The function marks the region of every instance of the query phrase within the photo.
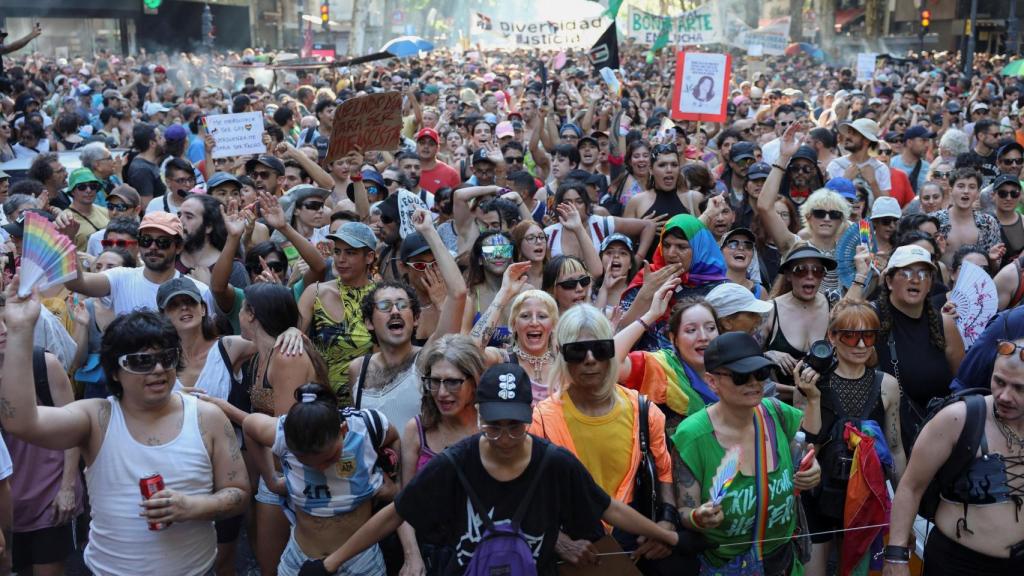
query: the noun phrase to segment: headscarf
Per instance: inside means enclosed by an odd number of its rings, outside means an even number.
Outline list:
[[[726,281],[726,268],[723,254],[711,233],[698,218],[688,214],[678,214],[670,219],[664,227],[650,267],[652,272],[660,269],[666,265],[662,250],[662,246],[666,233],[673,229],[680,229],[689,242],[693,254],[689,268],[679,276],[684,287],[693,288],[700,287],[713,282]],[[645,272],[642,268],[634,277],[628,288],[642,286]]]

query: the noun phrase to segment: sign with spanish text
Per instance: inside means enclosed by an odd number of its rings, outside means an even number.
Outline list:
[[[398,148],[401,142],[400,134],[402,126],[401,108],[403,95],[397,91],[385,93],[371,94],[348,99],[336,108],[326,162],[330,163],[355,151],[362,153],[370,151],[390,151]]]
[[[472,11],[471,16],[472,25],[470,34],[474,43],[487,47],[531,48],[551,49],[580,48],[590,49],[613,21],[600,14],[589,17],[566,18],[555,20],[521,21],[501,19],[479,11]]]
[[[206,129],[213,138],[215,143],[212,153],[212,158],[218,158],[262,153],[266,153],[266,146],[263,141],[263,118],[261,112],[209,115],[205,117]]]
[[[731,70],[731,56],[727,54],[692,52],[680,51],[677,55],[677,61],[671,115],[673,119],[692,120],[711,122],[722,122],[726,120],[726,110]]]
[[[650,13],[633,6],[629,6],[626,36],[641,45],[648,46],[654,44],[666,20],[670,21],[669,36],[669,44],[679,46],[702,45],[727,42],[721,22],[712,1],[699,8],[673,16],[662,16]]]

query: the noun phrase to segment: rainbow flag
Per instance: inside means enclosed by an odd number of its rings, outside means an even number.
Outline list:
[[[27,212],[25,216],[20,274],[19,296],[27,297],[35,286],[43,290],[67,281],[75,277],[77,268],[77,258],[75,245],[70,239],[59,232],[53,222],[36,212]]]
[[[632,367],[631,373],[624,385],[629,388],[637,390],[646,395],[656,404],[665,405],[674,412],[682,416],[689,416],[703,409],[707,404],[717,401],[717,396],[695,372],[680,360],[675,350],[664,349],[656,352],[632,351],[629,356]]]

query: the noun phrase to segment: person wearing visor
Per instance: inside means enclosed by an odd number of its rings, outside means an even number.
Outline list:
[[[485,370],[475,391],[481,431],[457,443],[429,462],[399,493],[396,500],[373,516],[337,550],[325,558],[309,560],[303,566],[299,576],[323,576],[335,574],[342,565],[408,521],[422,541],[429,536],[431,541],[455,549],[448,564],[438,573],[448,575],[462,574],[473,569],[475,552],[485,546],[481,533],[511,524],[532,544],[519,550],[530,555],[538,573],[546,575],[557,572],[556,544],[561,532],[576,540],[595,541],[604,535],[602,520],[627,532],[642,536],[648,541],[640,555],[661,543],[686,553],[701,549],[701,542],[690,533],[665,530],[620,501],[612,499],[594,481],[583,465],[567,451],[527,432],[532,419],[530,380],[522,367],[514,364],[498,364]],[[596,550],[588,543],[580,557],[581,564],[596,564]]]
[[[798,470],[798,463],[793,461],[791,444],[802,424],[802,412],[775,399],[764,397],[764,382],[769,376],[772,362],[761,353],[761,347],[752,336],[741,332],[728,332],[711,341],[704,354],[706,382],[719,398],[718,402],[685,419],[675,431],[673,438],[679,512],[685,528],[698,531],[717,547],[700,554],[702,573],[735,573],[739,571],[775,576],[802,573],[792,538],[797,523],[792,490],[810,490],[820,483],[821,469],[813,458],[807,470]],[[713,503],[710,492],[713,478],[728,450],[739,449],[739,471],[720,503]],[[751,546],[751,540],[764,542],[762,546]],[[782,490],[768,487],[785,486]]]

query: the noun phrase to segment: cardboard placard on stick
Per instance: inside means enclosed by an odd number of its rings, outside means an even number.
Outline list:
[[[361,96],[349,99],[336,108],[326,162],[330,163],[356,150],[362,153],[381,150],[390,151],[399,147],[401,140],[402,119],[401,115],[402,95],[399,91]]]
[[[678,51],[677,56],[676,70],[671,111],[671,118],[682,120],[695,120],[699,122],[724,122],[727,118],[727,98],[731,73],[731,55],[725,54]]]

